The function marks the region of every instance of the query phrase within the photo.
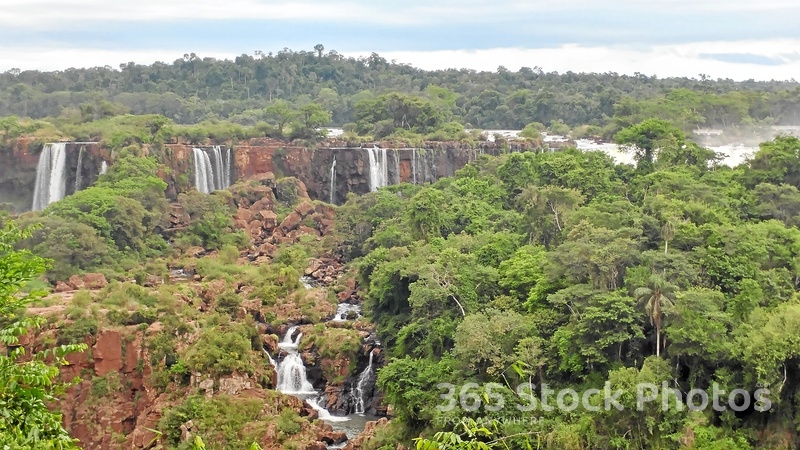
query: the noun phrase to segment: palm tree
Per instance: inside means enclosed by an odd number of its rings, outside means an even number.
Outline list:
[[[646,287],[637,288],[634,292],[634,296],[639,302],[644,302],[645,310],[650,320],[651,325],[655,326],[656,332],[656,353],[659,358],[660,356],[661,339],[660,337],[663,320],[663,308],[674,306],[673,295],[675,286],[668,282],[664,277],[654,274],[649,279]]]

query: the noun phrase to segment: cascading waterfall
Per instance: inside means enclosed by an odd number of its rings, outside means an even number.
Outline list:
[[[108,169],[108,165],[106,161],[104,159],[101,164],[101,167],[99,175],[104,175],[106,174]]]
[[[277,390],[283,393],[298,396],[314,396],[318,394],[311,383],[307,380],[306,370],[301,356],[297,351],[302,334],[293,337],[298,328],[297,326],[292,326],[287,331],[284,337],[278,345],[282,349],[286,351],[287,355],[281,363],[276,362],[266,350],[264,351],[268,358],[270,363],[275,369],[278,376],[278,383]],[[331,422],[342,422],[351,420],[347,417],[339,417],[331,415],[328,411],[319,404],[319,399],[310,398],[306,401],[317,412],[320,419]]]
[[[61,200],[65,196],[66,190],[66,143],[48,143],[44,147],[40,155],[36,173],[36,181],[32,206],[32,210],[37,211],[43,210],[51,203]]]
[[[85,149],[84,145],[80,147],[78,161],[77,166],[75,184],[75,192],[79,191],[82,187],[82,165]]]
[[[335,171],[336,163],[336,159],[334,155],[332,165],[330,171],[330,196],[329,203],[334,205],[335,197],[335,187],[336,175]]]
[[[226,189],[231,185],[232,153],[231,148],[224,152],[220,146],[214,146],[209,152],[199,148],[192,148],[195,177],[195,186],[199,192],[206,193],[210,193],[216,190],[221,190]]]
[[[300,333],[293,339],[294,334],[298,328],[297,326],[290,327],[283,339],[278,346],[286,351],[287,355],[281,363],[276,368],[278,376],[278,383],[277,390],[283,393],[305,395],[316,394],[313,385],[308,381],[304,364],[301,356],[297,350],[302,334]]]
[[[388,185],[388,174],[387,153],[386,149],[375,147],[367,149],[370,169],[370,190],[375,191]]]
[[[360,414],[364,414],[365,410],[365,391],[372,375],[373,369],[373,352],[370,351],[369,361],[368,365],[360,375],[354,390],[354,395],[356,396],[355,413]]]

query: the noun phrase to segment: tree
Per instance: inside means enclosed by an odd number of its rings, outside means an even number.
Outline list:
[[[22,290],[27,282],[39,276],[47,267],[47,261],[25,250],[14,250],[15,244],[30,235],[30,230],[21,230],[11,222],[0,234],[0,342],[8,348],[8,353],[0,356],[0,437],[0,441],[9,448],[77,449],[76,443],[63,428],[61,415],[50,411],[47,405],[56,400],[56,396],[63,391],[64,384],[58,382],[59,366],[66,364],[65,355],[71,352],[86,350],[86,345],[66,345],[25,356],[25,348],[20,345],[20,336],[38,330],[46,323],[45,317],[21,317],[19,312],[44,295],[40,292],[26,294]]]
[[[642,122],[619,131],[613,138],[616,143],[628,147],[634,154],[639,169],[649,172],[652,168],[653,163],[659,150],[666,148],[680,148],[684,145],[685,137],[683,132],[666,121],[658,119],[648,119]]]
[[[323,54],[323,53],[325,49],[324,45],[320,44],[316,44],[318,45],[315,45],[314,49],[317,53],[319,58],[322,58]]]
[[[331,119],[330,112],[324,109],[320,104],[315,103],[311,103],[301,107],[298,112],[295,120],[292,124],[292,138],[304,138],[323,137],[327,135],[327,130],[320,130],[320,128],[329,123]]]
[[[663,310],[665,306],[670,307],[674,306],[673,295],[674,286],[661,276],[653,274],[648,281],[648,286],[638,288],[634,292],[634,296],[637,301],[644,302],[645,311],[650,321],[651,325],[655,326],[656,332],[656,356],[660,357],[661,337],[661,331],[663,323]]]
[[[285,126],[297,118],[298,112],[292,108],[286,100],[281,99],[277,99],[267,106],[264,112],[267,118],[275,124],[279,133],[284,134]]]

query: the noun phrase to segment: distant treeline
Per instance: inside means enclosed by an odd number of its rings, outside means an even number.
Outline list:
[[[0,115],[39,118],[81,114],[86,121],[119,114],[160,114],[182,125],[224,119],[250,126],[269,119],[264,110],[277,100],[284,100],[298,108],[315,102],[330,113],[330,125],[354,124],[363,132],[358,111],[368,110],[383,95],[395,93],[413,97],[412,110],[431,108],[443,123],[457,122],[469,128],[498,129],[520,129],[534,121],[547,125],[562,122],[572,128],[585,124],[603,128],[606,135],[649,116],[665,119],[686,130],[698,127],[731,127],[779,124],[800,124],[800,84],[793,80],[763,82],[700,78],[659,78],[638,74],[634,75],[543,72],[540,68],[523,68],[515,73],[500,66],[496,72],[479,72],[468,69],[428,71],[389,61],[375,53],[365,58],[347,58],[335,52],[282,50],[276,54],[257,52],[255,56],[243,55],[232,61],[202,58],[192,52],[169,64],[158,62],[151,65],[128,63],[114,69],[110,66],[52,72],[10,70],[0,75]]]

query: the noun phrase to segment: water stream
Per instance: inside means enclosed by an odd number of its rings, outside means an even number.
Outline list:
[[[329,203],[334,205],[335,199],[335,193],[336,175],[335,170],[336,164],[336,160],[335,155],[330,170],[330,194]]]

